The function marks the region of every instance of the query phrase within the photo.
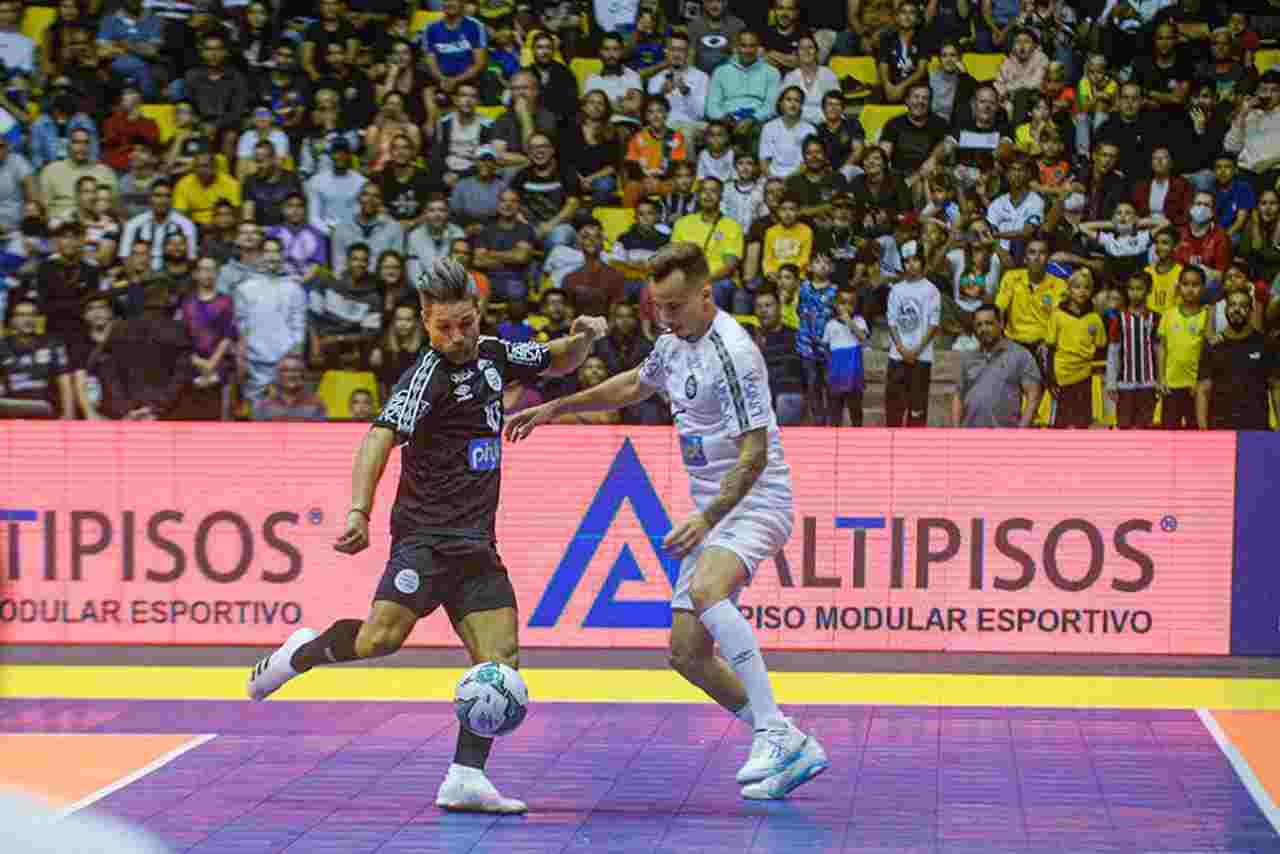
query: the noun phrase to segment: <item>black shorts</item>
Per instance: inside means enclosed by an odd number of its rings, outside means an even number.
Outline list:
[[[469,613],[517,606],[515,594],[505,567],[493,542],[435,535],[417,535],[394,540],[386,568],[373,600],[391,601],[410,609],[421,618],[443,605],[451,620],[456,623]]]
[[[1054,427],[1087,429],[1092,426],[1093,416],[1092,376],[1083,380],[1060,388],[1054,416]]]

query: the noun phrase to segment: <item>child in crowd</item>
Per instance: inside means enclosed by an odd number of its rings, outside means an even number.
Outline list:
[[[1046,342],[1051,354],[1048,360],[1052,373],[1050,385],[1055,391],[1054,427],[1088,429],[1092,424],[1092,364],[1098,350],[1109,343],[1103,322],[1093,305],[1093,277],[1089,268],[1080,268],[1074,272],[1068,282],[1067,298],[1050,314]]]
[[[1148,299],[1152,285],[1151,275],[1143,270],[1131,275],[1126,283],[1126,307],[1109,325],[1109,341],[1105,379],[1106,395],[1115,406],[1116,426],[1120,429],[1146,429],[1152,427],[1157,397],[1157,352],[1161,345],[1157,334],[1161,316],[1149,308]]]

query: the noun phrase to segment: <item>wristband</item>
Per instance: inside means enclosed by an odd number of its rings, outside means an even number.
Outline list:
[[[349,513],[354,512],[359,513],[364,516],[367,520],[371,521],[370,512],[358,507],[353,507],[349,509]]]

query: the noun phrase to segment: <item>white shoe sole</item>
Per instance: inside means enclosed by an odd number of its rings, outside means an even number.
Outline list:
[[[818,741],[811,736],[807,740],[803,755],[782,772],[757,783],[744,787],[741,793],[743,798],[753,800],[784,800],[792,791],[823,773],[829,766],[828,757]]]
[[[436,806],[442,809],[453,812],[470,812],[496,814],[521,814],[527,811],[527,805],[522,801],[515,799],[499,796],[496,801],[484,798],[469,799],[464,797],[448,797],[440,792],[435,802]]]
[[[299,647],[319,636],[319,632],[310,628],[301,628],[294,631],[281,647],[267,657],[267,665],[259,671],[260,662],[252,671],[246,687],[249,698],[255,701],[265,700],[298,674],[292,670],[291,658]]]

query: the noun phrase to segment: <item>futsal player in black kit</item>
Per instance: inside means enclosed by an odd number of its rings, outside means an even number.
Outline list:
[[[430,346],[398,382],[359,449],[353,470],[352,505],[336,550],[356,555],[369,546],[368,526],[376,489],[394,445],[403,446],[400,482],[391,515],[391,553],[367,619],[341,619],[320,634],[310,628],[297,629],[281,647],[256,665],[247,684],[251,699],[263,700],[291,679],[316,666],[388,655],[401,647],[416,622],[442,605],[474,664],[492,660],[518,668],[518,622],[515,595],[495,542],[495,515],[499,498],[504,382],[573,373],[588,356],[594,341],[608,332],[604,318],[578,317],[567,335],[548,344],[516,343],[480,335],[480,304],[466,270],[455,261],[441,257],[415,283]],[[483,771],[493,741],[460,728],[454,760],[438,792],[436,804],[445,809],[505,813],[525,812],[524,802],[501,796]]]

